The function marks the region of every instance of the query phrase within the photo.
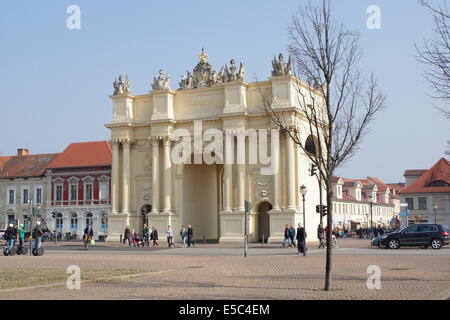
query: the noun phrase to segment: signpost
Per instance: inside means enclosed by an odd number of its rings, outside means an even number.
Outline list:
[[[247,225],[247,213],[249,213],[251,208],[251,204],[249,201],[245,200],[245,208],[244,221],[245,219],[244,228],[245,228],[244,233],[244,257],[247,257],[248,242]]]

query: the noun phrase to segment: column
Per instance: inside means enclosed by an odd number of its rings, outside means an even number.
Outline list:
[[[116,140],[112,141],[111,140],[112,156],[112,166],[111,189],[111,196],[112,214],[118,214],[119,210],[118,206],[119,196],[119,142]]]
[[[285,148],[286,162],[286,188],[287,210],[296,210],[295,201],[295,172],[294,143],[292,139],[289,134],[286,134],[286,144]]]
[[[239,131],[237,138],[237,177],[237,209],[240,213],[245,211],[245,132]]]
[[[171,175],[171,161],[170,157],[171,149],[171,141],[170,137],[166,136],[168,137],[164,137],[164,143],[163,141],[164,147],[164,191],[163,195],[164,203],[163,202],[164,209],[163,207],[164,212],[170,212],[171,208],[171,193],[172,189],[171,182],[172,182]]]
[[[280,172],[280,165],[278,160],[277,167],[275,167],[275,174],[272,175],[272,192],[273,198],[272,211],[280,211],[279,201],[280,199],[280,175],[279,170]],[[271,148],[272,152],[276,149],[272,148]],[[272,153],[272,158],[273,160],[274,156]],[[279,149],[276,151],[279,152]],[[272,142],[270,143],[273,143],[273,139]]]
[[[123,160],[122,193],[122,214],[129,214],[130,196],[130,156],[131,140],[127,138],[122,141],[123,147]]]
[[[152,144],[152,203],[152,213],[156,214],[159,212],[160,206],[159,202],[160,198],[159,188],[160,184],[159,183],[160,179],[159,174],[159,147],[160,137],[151,137],[150,140]]]
[[[225,135],[225,151],[224,174],[224,202],[223,206],[225,212],[232,212],[232,167],[233,159],[234,151],[233,153],[234,143],[234,137],[232,133],[227,131]]]

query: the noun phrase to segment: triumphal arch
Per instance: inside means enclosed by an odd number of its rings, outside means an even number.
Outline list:
[[[170,224],[178,241],[181,226],[193,225],[195,239],[206,239],[223,243],[243,241],[245,219],[245,200],[251,201],[251,211],[247,216],[249,240],[255,242],[263,237],[270,242],[282,241],[285,225],[296,225],[303,220],[303,204],[299,189],[301,185],[307,186],[308,192],[305,199],[307,231],[312,240],[319,222],[315,207],[319,202],[319,191],[316,177],[310,177],[308,171],[310,162],[299,146],[287,135],[283,134],[272,122],[264,102],[270,100],[275,110],[294,123],[305,121],[299,107],[299,88],[307,88],[305,84],[291,74],[291,60],[286,61],[281,54],[272,60],[272,74],[266,81],[249,83],[245,81],[245,63],[232,60],[217,72],[209,62],[206,52],[202,49],[198,63],[193,70],[182,76],[176,89],[172,89],[170,75],[162,70],[153,79],[153,85],[148,93],[140,95],[131,94],[129,77],[120,76],[114,83],[112,123],[106,125],[111,131],[112,163],[112,212],[108,219],[108,241],[118,241],[126,226],[142,233],[143,222],[155,227],[164,241],[167,228]],[[304,140],[309,137],[305,131]]]

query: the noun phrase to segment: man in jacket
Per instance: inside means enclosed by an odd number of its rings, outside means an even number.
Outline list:
[[[122,246],[123,248],[125,244],[128,239],[128,244],[130,248],[131,246],[131,231],[129,226],[127,225],[125,230],[124,232],[124,236]]]
[[[93,232],[93,230],[90,224],[88,224],[85,229],[84,232],[84,237],[83,235],[84,241],[84,247],[86,251],[88,248],[89,243],[92,239],[94,235]]]
[[[35,240],[33,250],[38,250],[41,246],[41,239],[44,234],[41,228],[41,222],[38,220],[34,229],[33,230],[33,237]]]
[[[185,226],[182,226],[180,233],[180,236],[182,240],[182,247],[185,248],[186,248],[186,244],[187,230],[186,231]]]
[[[281,246],[283,248],[285,248],[286,244],[287,240],[288,242],[290,238],[290,231],[288,223],[287,225],[286,223],[284,235],[284,240]]]
[[[148,247],[149,245],[149,229],[147,225],[145,224],[144,225],[143,234],[144,246],[146,243]]]
[[[26,231],[23,224],[20,224],[19,226],[18,233],[19,237],[19,242],[18,251],[22,252],[22,251],[24,244],[24,240]]]
[[[12,249],[17,236],[17,230],[11,222],[8,227],[5,233],[6,233],[5,239],[6,239],[7,244],[7,248],[8,252]]]
[[[166,233],[168,245],[168,247],[170,247],[174,246],[173,241],[173,230],[172,230],[170,225],[168,225],[168,228]]]
[[[323,250],[324,246],[324,230],[321,224],[319,224],[317,232],[317,236],[319,240],[320,244],[319,242],[319,247],[317,248],[322,248]]]
[[[193,229],[191,225],[188,225],[188,247],[190,247],[192,243],[192,246],[195,246],[193,239]]]
[[[306,232],[305,230],[302,226],[300,222],[298,225],[297,232],[298,249],[298,253],[296,254],[303,253],[305,249],[305,247]]]

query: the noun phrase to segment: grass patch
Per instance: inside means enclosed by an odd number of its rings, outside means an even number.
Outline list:
[[[65,282],[71,274],[66,273],[66,269],[56,268],[50,268],[35,270],[37,269],[15,268],[0,269],[0,290],[34,286],[51,284],[61,282]],[[81,281],[98,279],[103,278],[108,278],[116,276],[129,275],[148,272],[148,271],[129,269],[87,269],[85,270],[81,269]]]
[[[411,270],[408,268],[392,268],[389,270],[396,271],[402,271]]]

